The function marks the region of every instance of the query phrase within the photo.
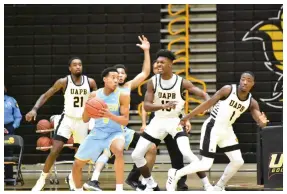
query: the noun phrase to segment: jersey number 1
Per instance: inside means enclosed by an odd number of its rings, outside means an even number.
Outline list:
[[[74,107],[83,107],[83,97],[74,97]]]

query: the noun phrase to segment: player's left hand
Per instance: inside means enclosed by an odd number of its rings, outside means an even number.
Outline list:
[[[98,114],[101,118],[102,117],[110,118],[112,114],[109,110],[108,108],[101,108],[103,109],[99,110]]]
[[[144,50],[145,52],[145,50],[149,50],[150,48],[150,44],[147,38],[143,35],[141,36],[143,37],[139,36],[138,37],[139,41],[140,39],[141,44],[136,44],[136,46],[137,46]]]
[[[187,133],[189,133],[190,132],[192,128],[191,124],[189,120],[187,120],[185,124],[185,128]]]
[[[5,127],[4,130],[4,134],[9,134],[9,132]]]
[[[267,124],[269,121],[266,116],[264,112],[263,111],[259,117],[260,122],[264,123],[262,124]]]

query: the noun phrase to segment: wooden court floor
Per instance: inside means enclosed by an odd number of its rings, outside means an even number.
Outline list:
[[[257,185],[257,177],[256,172],[238,172],[228,183],[226,190],[235,191],[258,191],[263,190],[263,185]],[[110,169],[105,169],[102,173],[99,180],[101,188],[105,191],[115,191],[115,176],[112,167],[108,168]],[[25,191],[29,190],[33,187],[37,180],[39,176],[40,172],[35,173],[23,173],[25,184],[22,186],[19,185],[15,186],[5,186],[4,189],[5,191],[12,190]],[[65,182],[65,177],[69,174],[66,172],[59,172],[58,175],[59,184],[50,184],[49,178],[46,180],[45,191],[68,191],[68,186]],[[158,183],[161,190],[166,190],[165,185],[167,177],[167,171],[169,167],[165,167],[162,165],[153,171],[152,175],[157,183]],[[195,175],[189,175],[186,183],[189,187],[189,190],[203,190],[201,180]],[[211,183],[215,184],[219,179],[223,172],[211,172],[207,174]],[[83,175],[83,181],[87,181],[91,175],[86,172]],[[133,190],[128,184],[124,184],[124,190]],[[217,169],[225,169],[226,164],[216,166]],[[127,176],[130,169],[125,169],[125,179]]]

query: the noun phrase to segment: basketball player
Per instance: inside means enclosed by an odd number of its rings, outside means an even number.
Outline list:
[[[43,189],[45,184],[45,179],[49,173],[50,169],[54,163],[62,149],[64,144],[66,143],[72,134],[74,134],[74,142],[79,145],[84,139],[87,135],[88,129],[88,125],[84,123],[81,117],[83,112],[84,106],[92,89],[96,91],[97,87],[96,82],[92,79],[82,74],[82,63],[81,58],[75,57],[70,59],[68,64],[71,74],[63,78],[58,79],[52,87],[45,93],[40,96],[33,108],[30,112],[26,114],[26,120],[29,122],[36,119],[38,109],[52,96],[58,91],[61,90],[64,94],[64,112],[63,112],[56,128],[54,137],[53,138],[53,146],[47,158],[42,172],[36,184],[32,189],[32,191],[39,191]]]
[[[143,35],[142,37],[138,36],[138,38],[141,43],[136,45],[141,48],[144,52],[144,60],[142,70],[138,75],[131,80],[127,82],[127,70],[124,65],[120,64],[114,66],[117,70],[119,74],[119,78],[118,87],[121,91],[127,93],[129,96],[132,90],[136,89],[149,75],[150,73],[150,55],[149,51],[150,47],[150,44],[147,38]],[[95,168],[93,175],[92,180],[84,184],[84,188],[90,190],[94,190],[96,191],[100,190],[98,183],[98,178],[100,173],[108,159],[108,155],[103,155],[99,158],[99,162],[96,163]],[[126,143],[125,148],[127,150],[130,144],[130,148],[134,148],[136,144],[140,134],[135,134],[135,131],[126,127],[125,126],[124,131]],[[136,189],[138,180],[126,179],[126,183]],[[151,147],[147,153],[147,159],[154,158],[150,156],[156,151],[156,147]],[[104,153],[109,153],[108,151]],[[112,160],[109,161],[112,163]]]
[[[103,169],[106,163],[113,164],[114,164],[114,154],[112,157],[109,151],[110,150],[105,150],[101,156],[98,159],[95,165],[94,171],[91,180],[84,184],[83,186],[86,190],[97,191],[101,191],[98,180],[99,178],[100,173]],[[130,148],[135,148],[140,136],[140,134],[135,132],[135,131],[126,127],[125,127],[124,131],[125,141],[125,150],[128,150]],[[135,171],[138,171],[135,165],[125,182],[129,185],[135,190],[138,186],[138,180],[140,175],[135,177],[133,174],[138,173]],[[151,146],[151,147],[147,152],[145,157],[148,162],[150,169],[153,165],[155,161],[156,150],[156,146]],[[121,65],[121,68],[117,68],[117,71],[125,77],[125,78],[120,79],[120,82],[123,83],[125,82],[127,76],[123,65]],[[130,94],[129,83],[126,87],[124,86],[119,86],[118,88],[127,93]],[[157,65],[155,62],[153,65],[153,72],[157,74]],[[133,86],[137,87],[140,83],[138,82]],[[137,78],[138,78],[142,77],[138,75]],[[89,127],[92,128],[93,126]]]
[[[251,95],[250,91],[254,85],[254,73],[247,71],[241,74],[239,86],[235,85],[227,85],[218,90],[212,98],[200,105],[182,119],[180,124],[184,125],[185,121],[190,119],[196,115],[210,108],[215,105],[209,118],[204,123],[201,130],[200,151],[202,158],[200,161],[195,161],[179,170],[174,169],[170,169],[168,173],[168,179],[166,185],[168,191],[174,191],[177,180],[182,176],[200,171],[206,171],[210,169],[213,163],[216,151],[216,145],[224,149],[226,154],[230,161],[220,179],[214,187],[213,190],[218,191],[224,190],[224,187],[228,181],[238,170],[244,163],[236,135],[234,133],[232,125],[238,117],[248,109],[249,109],[253,118],[260,127],[265,127],[268,121],[264,113],[260,111],[258,103]]]
[[[82,180],[82,169],[88,161],[95,162],[98,158],[103,150],[110,149],[115,155],[116,190],[117,191],[123,191],[124,167],[124,163],[123,152],[125,140],[123,134],[123,126],[127,125],[129,121],[129,114],[130,96],[117,89],[118,83],[118,73],[116,68],[111,67],[105,69],[102,73],[102,78],[104,82],[104,87],[92,93],[90,97],[95,97],[102,99],[107,104],[108,108],[103,108],[98,113],[101,118],[95,119],[95,126],[80,146],[78,151],[75,156],[75,160],[72,171],[72,175],[75,187],[75,191],[83,191],[81,180]],[[84,122],[89,122],[90,118],[85,110],[82,117]]]
[[[171,51],[162,49],[157,54],[157,61],[159,74],[153,76],[147,85],[147,91],[145,95],[144,107],[146,111],[150,112],[155,111],[155,116],[147,127],[140,138],[132,155],[132,157],[138,168],[140,168],[141,173],[147,182],[145,191],[159,190],[158,186],[151,175],[144,156],[147,150],[152,143],[159,145],[160,141],[164,139],[169,133],[176,140],[179,148],[184,157],[191,161],[199,160],[192,152],[190,148],[189,139],[181,126],[177,126],[180,120],[179,115],[184,107],[185,101],[182,96],[182,91],[186,89],[190,92],[207,100],[210,97],[204,92],[196,87],[190,82],[177,75],[172,73],[172,64],[175,59],[174,55]]]

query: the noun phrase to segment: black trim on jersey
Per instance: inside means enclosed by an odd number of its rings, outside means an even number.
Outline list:
[[[87,77],[87,81],[90,89],[90,92],[92,92],[92,88],[91,88],[89,80],[87,76],[85,77]]]
[[[234,86],[230,85],[231,86],[231,90],[227,97],[224,97],[219,100],[223,101],[225,100],[231,95],[233,88],[233,87]]]
[[[185,102],[185,97],[183,95],[184,91],[183,86],[183,82],[184,80],[183,77],[181,82],[180,89],[180,93],[183,101],[184,100]]]
[[[65,88],[64,89],[63,93],[64,95],[68,86],[69,80],[67,75],[66,77],[67,79],[67,83]]]
[[[154,93],[156,93],[157,83],[157,75],[155,75],[155,80]]]
[[[203,141],[202,149],[202,153],[206,155],[204,155],[202,156],[211,157],[207,155],[211,154],[213,154],[209,152],[210,139],[211,137],[210,138],[212,128],[213,128],[215,121],[212,117],[209,122],[208,122],[206,126],[205,133]]]
[[[80,144],[78,143],[73,143],[73,147],[79,148]]]
[[[211,158],[215,158],[215,153],[211,153],[211,152],[204,151],[200,149],[200,155],[206,157]]]
[[[160,144],[161,140],[159,139],[154,138],[148,134],[144,132],[142,133],[142,137],[148,140],[153,143],[157,146]]]
[[[64,117],[64,114],[62,113],[59,121],[54,134],[57,135],[58,130]]]
[[[63,142],[65,145],[67,143],[68,139],[62,136],[55,134],[53,138],[55,140],[57,140]]]
[[[163,88],[161,84],[161,74],[159,80],[159,87],[160,85],[161,89],[166,90],[171,90],[176,84],[178,79],[178,75],[176,75],[176,79],[175,82],[171,88]],[[172,76],[176,74],[174,74],[171,76],[174,77]],[[171,78],[171,79],[172,79],[172,78]]]
[[[178,140],[176,139],[183,136],[187,136],[186,132],[184,131],[177,133],[174,138],[174,140]]]
[[[240,148],[239,144],[234,144],[236,145],[229,146],[222,148],[219,149],[222,150],[224,152],[228,152],[233,151],[241,149]]]
[[[209,114],[215,119],[217,115],[215,115],[212,113]]]
[[[238,86],[236,84],[235,87],[236,85],[235,91],[236,89],[236,95],[239,101],[244,102],[248,100],[249,99],[249,95],[251,95],[249,92],[248,95],[246,99],[245,100],[241,100],[238,95],[237,88],[238,90]]]
[[[250,98],[250,102],[248,108],[245,110],[249,110],[250,106],[251,106],[252,96]],[[251,93],[250,94],[251,96]]]
[[[84,82],[85,76],[83,75],[81,75],[82,79],[81,81],[82,81],[80,85],[76,85],[74,81],[73,80],[72,76],[70,75],[72,81],[75,86],[82,86],[83,85],[85,81]]]

